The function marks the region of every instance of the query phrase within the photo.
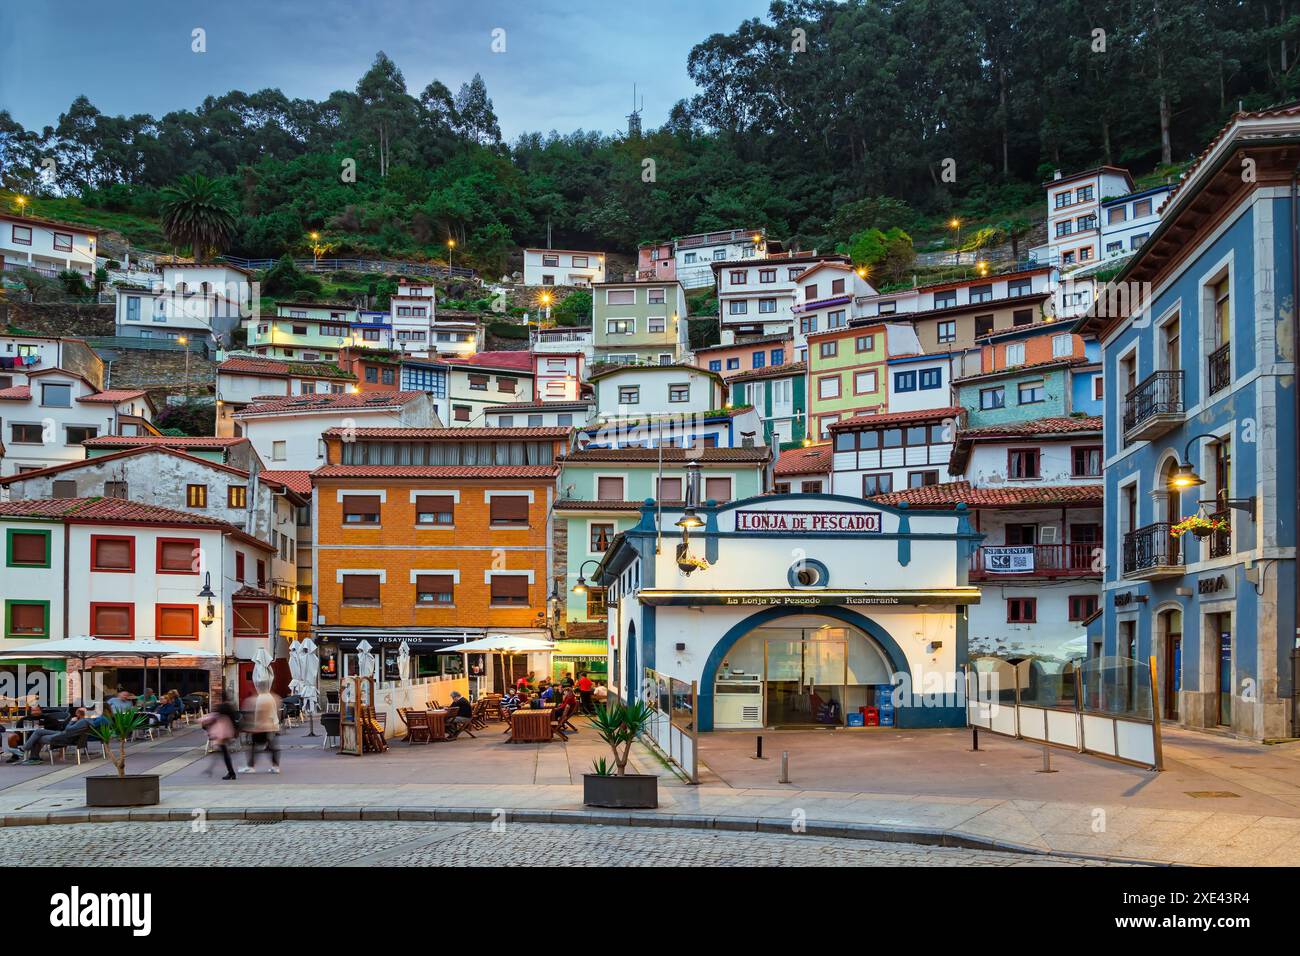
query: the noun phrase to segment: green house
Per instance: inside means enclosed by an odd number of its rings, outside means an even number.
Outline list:
[[[798,362],[743,372],[726,379],[732,406],[751,406],[758,411],[762,425],[763,442],[773,448],[802,443],[806,434],[807,406],[806,376],[807,362]]]

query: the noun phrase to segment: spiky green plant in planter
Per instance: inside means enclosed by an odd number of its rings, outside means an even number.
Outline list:
[[[133,734],[147,723],[148,715],[144,712],[134,708],[128,710],[110,711],[104,715],[103,721],[92,728],[92,732],[105,746],[106,752],[117,770],[119,778],[125,778],[126,743]],[[114,753],[113,744],[116,740],[119,747]]]
[[[601,705],[591,719],[599,737],[611,748],[614,764],[614,776],[625,776],[631,745],[644,730],[656,712],[650,705],[643,701],[628,705],[617,704],[613,706]],[[597,774],[608,775],[610,770],[607,766],[603,774],[597,769]]]

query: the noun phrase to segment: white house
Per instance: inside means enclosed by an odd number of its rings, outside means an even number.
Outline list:
[[[425,392],[372,391],[354,394],[300,396],[273,400],[247,406],[233,415],[236,431],[249,439],[260,458],[275,470],[313,470],[325,463],[325,445],[320,435],[329,428],[436,427],[440,420],[429,397]]]
[[[250,355],[230,354],[217,366],[215,390],[216,408],[216,435],[232,437],[235,433],[234,413],[257,400],[274,396],[344,394],[357,389],[356,376],[342,371],[335,363],[280,360]]]
[[[960,367],[960,357],[948,354],[914,354],[889,357],[886,361],[888,385],[887,409],[891,412],[912,412],[951,407],[956,403],[952,385],[954,367]]]
[[[438,399],[437,414],[452,427],[481,427],[485,425],[487,412],[499,406],[533,402],[535,398],[532,355],[522,351],[480,352],[463,358],[449,358],[444,360],[447,381],[445,397]]]
[[[594,409],[594,403],[591,399],[571,402],[553,401],[538,401],[490,406],[484,409],[484,423],[487,428],[541,427],[565,427],[580,428],[588,422]]]
[[[949,461],[964,408],[955,407],[859,416],[835,422],[829,426],[834,451],[833,458],[832,491],[841,495],[872,497],[897,490],[939,484],[947,478]]]
[[[968,583],[967,549],[979,540],[963,510],[898,509],[857,498],[823,495],[763,495],[695,509],[703,525],[685,536],[677,524],[685,514],[682,507],[642,508],[637,525],[616,535],[592,577],[607,590],[610,689],[620,699],[644,700],[646,670],[698,688],[693,717],[697,731],[775,727],[835,727],[877,716],[885,727],[963,726],[966,712],[955,683],[966,660],[966,607],[980,603],[980,590]]]
[[[687,289],[707,288],[716,284],[713,266],[715,262],[743,260],[763,257],[779,248],[779,242],[769,242],[764,229],[727,229],[675,237],[673,241],[676,279]]]
[[[576,353],[583,355],[585,364],[592,364],[594,353],[593,332],[591,326],[556,326],[544,329],[530,326],[530,351],[536,355],[545,355],[553,353],[561,355],[570,355]]]
[[[1101,218],[1101,243],[1103,260],[1126,257],[1136,252],[1160,221],[1162,209],[1173,188],[1169,183],[1112,198],[1103,198]]]
[[[876,294],[876,290],[865,277],[865,271],[856,270],[848,261],[824,260],[802,271],[795,280],[794,301],[791,308],[793,319],[793,355],[806,357],[807,334],[845,327],[864,314],[858,303]]]
[[[834,263],[847,267],[850,261],[846,255],[818,255],[814,252],[810,254],[792,253],[738,260],[718,260],[711,265],[715,273],[721,329],[738,335],[769,335],[791,332],[794,324],[794,307],[799,298],[799,280],[803,273],[823,263]],[[839,279],[849,280],[839,275],[827,278],[819,290],[814,283],[812,290],[815,296],[823,297]],[[863,291],[874,291],[868,284]]]
[[[739,447],[763,444],[762,421],[756,409],[732,407],[727,400],[725,383],[720,375],[690,365],[674,365],[609,366],[591,376],[596,402],[596,413],[579,434],[579,443],[602,447],[655,447],[659,445],[683,447]]]
[[[593,284],[605,281],[605,254],[600,252],[551,249],[527,248],[523,250],[524,259],[523,282],[524,286],[561,286],[588,287]]]
[[[84,226],[0,212],[0,269],[7,271],[15,269],[31,269],[48,276],[55,276],[64,271],[75,272],[87,280],[93,279],[96,267],[98,231]]]
[[[398,281],[398,291],[390,296],[390,317],[394,346],[415,355],[428,355],[433,341],[433,328],[436,312],[436,285],[401,276]]]
[[[116,331],[120,336],[172,340],[182,338],[215,336],[219,343],[229,345],[233,331],[252,315],[255,296],[251,271],[223,263],[163,264],[158,281],[147,287],[118,286],[116,290]]]
[[[539,401],[575,402],[581,397],[588,361],[587,356],[581,351],[568,352],[549,351],[544,353],[533,353],[534,387]]]
[[[0,423],[3,427],[3,457],[0,461],[0,477],[82,459],[86,455],[81,443],[100,436],[157,434],[151,423],[155,407],[144,390],[101,390],[80,374],[55,367],[27,373],[27,383],[0,390]]]
[[[7,623],[0,648],[11,648],[39,640],[88,635],[122,642],[123,657],[95,659],[94,670],[102,677],[106,695],[120,685],[141,692],[141,660],[129,653],[133,639],[151,639],[190,646],[210,657],[173,656],[162,660],[162,690],[219,694],[223,687],[249,686],[253,655],[259,648],[282,657],[286,634],[293,633],[295,604],[267,590],[272,557],[270,545],[225,522],[212,517],[111,498],[78,498],[0,501],[0,529],[13,543],[7,556],[4,614]],[[46,658],[39,666],[47,672],[63,672],[64,662]],[[95,692],[95,686],[85,686],[87,696]]]

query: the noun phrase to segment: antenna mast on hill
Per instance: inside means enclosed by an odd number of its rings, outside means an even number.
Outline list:
[[[640,106],[638,106],[636,85],[634,82],[633,103],[633,110],[628,116],[628,138],[640,138],[642,134],[642,129],[641,114],[643,107],[643,97]]]

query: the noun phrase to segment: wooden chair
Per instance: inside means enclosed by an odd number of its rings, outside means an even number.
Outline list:
[[[564,728],[575,733],[579,732],[577,727],[573,725],[572,718],[578,711],[581,705],[579,698],[575,695],[570,702],[565,708],[561,725]]]
[[[471,724],[474,729],[484,729],[488,723],[487,710],[487,700],[480,700],[475,704],[471,719]]]
[[[472,731],[474,720],[472,716],[467,723],[457,725],[452,723],[452,717],[449,715],[447,719],[447,739],[452,740],[457,739],[462,733],[472,738],[476,738],[476,736]]]
[[[489,720],[498,721],[502,719],[501,695],[491,695],[483,699],[486,715]]]
[[[559,705],[551,708],[551,722],[552,736],[558,735],[561,739],[567,741],[568,738],[564,731],[568,709],[565,705]]]

